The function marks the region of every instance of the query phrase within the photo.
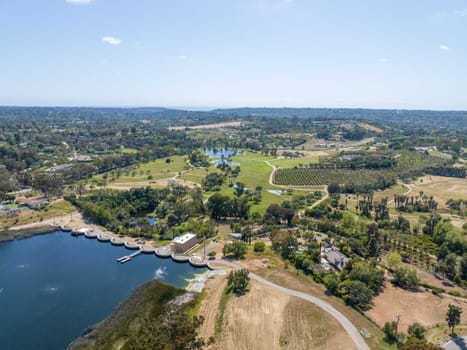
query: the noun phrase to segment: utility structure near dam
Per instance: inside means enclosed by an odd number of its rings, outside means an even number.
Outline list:
[[[197,238],[196,234],[191,233],[187,233],[187,234],[177,237],[172,241],[172,245],[173,251],[177,252],[178,253],[184,253],[191,249],[192,248],[197,244]]]

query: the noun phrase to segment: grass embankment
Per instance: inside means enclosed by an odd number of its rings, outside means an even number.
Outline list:
[[[85,334],[70,345],[69,350],[74,350],[101,349],[99,350],[127,349],[126,345],[131,338],[137,335],[143,321],[145,318],[155,319],[165,310],[164,306],[170,301],[185,292],[184,291],[158,281],[150,281],[135,290],[130,297],[114,310],[111,315],[102,322],[86,330]]]
[[[35,210],[24,210],[19,213],[17,217],[8,218],[3,216],[0,221],[0,230],[4,230],[9,228],[15,225],[23,225],[42,221],[48,219],[67,215],[76,210],[70,203],[62,199],[60,199],[53,202],[44,208]]]
[[[215,332],[216,336],[220,335],[222,332],[224,321],[224,315],[228,300],[232,295],[231,291],[230,293],[227,287],[226,287],[223,292],[219,303],[218,315],[217,315],[215,327]]]

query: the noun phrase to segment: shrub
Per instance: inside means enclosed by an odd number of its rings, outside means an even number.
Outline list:
[[[254,247],[254,252],[264,252],[265,250],[265,243],[263,242],[255,242]]]

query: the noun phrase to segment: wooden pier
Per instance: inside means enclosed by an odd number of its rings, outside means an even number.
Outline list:
[[[143,251],[139,250],[138,251],[126,256],[121,257],[117,259],[117,263],[118,262],[122,264],[125,263],[129,261],[133,258],[141,254],[142,252]]]

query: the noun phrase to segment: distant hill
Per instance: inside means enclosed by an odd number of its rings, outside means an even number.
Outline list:
[[[189,125],[207,121],[226,120],[251,117],[276,118],[305,118],[326,120],[327,119],[348,119],[389,122],[398,125],[442,128],[461,131],[467,129],[467,111],[442,111],[420,110],[372,109],[346,108],[292,108],[288,107],[280,108],[253,108],[247,107],[239,108],[217,109],[209,111],[199,111],[158,107],[137,107],[133,108],[95,107],[0,107],[0,119],[13,120],[41,118],[51,120],[77,118],[84,120],[98,119],[102,120],[163,119],[170,120],[183,117],[189,121],[183,125]]]
[[[442,111],[420,110],[372,109],[344,108],[291,108],[287,107],[281,108],[249,108],[217,109],[212,111],[213,113],[235,115],[242,117],[252,116],[261,117],[288,117],[320,119],[341,119],[380,120],[404,124],[426,126],[435,125],[441,128],[454,128],[467,129],[467,111]]]

